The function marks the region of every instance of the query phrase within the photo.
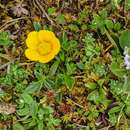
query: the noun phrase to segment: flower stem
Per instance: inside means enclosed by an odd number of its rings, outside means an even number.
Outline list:
[[[107,30],[108,29],[105,29],[105,33],[109,40],[115,48],[116,46],[117,48],[117,44],[116,43],[111,36]]]
[[[118,42],[117,44],[111,36],[107,29],[105,29],[105,33],[107,37],[111,43],[111,45],[112,43],[111,48],[112,46],[117,48],[119,51],[121,55],[123,55],[123,51]]]

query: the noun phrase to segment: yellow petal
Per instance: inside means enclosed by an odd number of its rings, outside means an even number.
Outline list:
[[[38,32],[34,31],[33,31],[29,33],[27,39],[26,38],[26,43],[27,47],[31,49],[35,49],[37,46],[39,42],[38,37]]]
[[[39,62],[43,63],[47,63],[53,59],[54,58],[54,54],[53,53],[49,53],[49,54],[44,56],[40,56]]]
[[[49,42],[53,41],[54,37],[55,39],[55,34],[53,32],[46,30],[40,30],[38,33],[38,38],[40,42],[46,41],[44,42]]]
[[[57,55],[59,53],[60,49],[60,43],[59,39],[55,38],[53,41],[52,45],[53,45],[52,53],[55,55]]]
[[[38,61],[40,57],[40,56],[36,50],[28,49],[26,49],[25,52],[25,56],[32,61]]]
[[[49,54],[52,50],[52,46],[51,43],[46,42],[42,42],[42,44],[41,42],[37,48],[37,52],[38,51],[40,55],[45,55]]]

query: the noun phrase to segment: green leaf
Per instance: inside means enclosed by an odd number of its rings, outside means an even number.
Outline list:
[[[68,38],[66,33],[64,31],[62,37],[62,43],[61,41],[62,45],[62,48],[67,51],[69,46],[68,42]]]
[[[33,100],[32,96],[27,93],[23,93],[21,96],[26,104],[32,104]]]
[[[40,31],[42,28],[41,24],[38,22],[34,22],[33,24],[35,31]]]
[[[85,84],[85,88],[86,87],[92,90],[96,89],[97,85],[97,84],[93,82],[89,82]]]
[[[13,130],[25,130],[25,129],[21,124],[17,122],[18,123],[13,124]]]
[[[55,98],[56,98],[56,102],[61,103],[63,98],[63,94],[62,93],[58,93]]]
[[[40,81],[34,82],[31,83],[25,90],[25,92],[31,94],[37,92],[39,92],[43,86],[43,82],[45,81],[41,80]]]
[[[35,118],[38,112],[38,106],[37,102],[33,101],[31,105],[30,103],[30,112],[33,118],[34,117]]]
[[[75,51],[75,50],[78,46],[78,42],[75,40],[71,40],[69,41],[67,37],[67,34],[65,33],[63,33],[62,40],[61,44],[62,42],[62,48],[66,51],[68,52],[66,53],[70,52]]]
[[[58,126],[61,121],[59,120],[61,119],[53,119],[55,118],[52,119],[53,123],[54,126]]]
[[[48,114],[52,114],[54,111],[52,107],[48,106],[45,106],[41,109],[43,109],[43,114],[48,115]]]
[[[126,70],[122,68],[121,68],[120,64],[116,62],[112,62],[111,67],[111,69],[112,73],[119,77],[124,77],[122,76],[126,75]]]
[[[57,9],[53,7],[49,7],[48,10],[48,15],[52,15],[55,14],[56,10]]]
[[[89,11],[85,8],[84,9],[80,11],[78,15],[78,19],[75,21],[79,24],[83,24],[81,23],[86,20],[86,19],[89,15]]]
[[[110,80],[111,82],[110,81],[110,86],[111,92],[112,92],[114,96],[119,95],[123,93],[123,89],[122,86],[123,86],[122,82],[120,82],[117,80]]]
[[[128,126],[123,129],[125,130],[130,130],[130,126]]]
[[[120,112],[121,108],[120,106],[116,106],[116,107],[111,108],[108,114],[110,114],[108,115],[112,114]]]
[[[92,102],[98,103],[100,99],[100,96],[98,91],[96,90],[92,91],[90,94],[89,92],[87,99],[90,101],[94,101]]]
[[[124,80],[123,89],[124,94],[126,92],[130,92],[130,74],[127,78],[127,76],[124,76]]]
[[[126,106],[125,111],[125,113],[128,115],[126,116],[130,116],[130,106]]]
[[[13,43],[10,39],[9,34],[8,32],[0,32],[0,45],[4,46],[8,46],[12,44]]]
[[[99,112],[96,107],[95,105],[90,105],[92,106],[89,106],[88,110],[86,114],[87,114],[87,118],[90,122],[91,121],[99,116]]]
[[[125,8],[124,6],[125,10],[125,11],[129,11],[130,7],[130,0],[126,0],[125,3]]]
[[[88,29],[88,25],[84,24],[82,25],[81,26],[81,30],[85,31],[86,30]]]
[[[107,29],[112,29],[113,28],[113,24],[112,20],[105,20],[105,22]]]
[[[61,14],[56,17],[56,21],[60,24],[64,24],[65,23],[65,19],[63,14]]]
[[[121,27],[121,24],[118,22],[114,24],[114,29],[115,31],[119,31]]]
[[[71,75],[75,73],[76,69],[76,65],[73,63],[66,63],[67,73],[69,75]]]
[[[99,15],[104,19],[106,19],[108,15],[107,11],[108,10],[104,9],[100,11],[99,10]]]
[[[30,127],[34,127],[37,123],[34,117],[29,123],[28,125],[29,129]]]
[[[30,113],[30,109],[28,105],[27,104],[24,108],[17,110],[17,114],[20,116],[25,116],[29,114]]]
[[[100,29],[102,35],[105,34],[105,21],[107,18],[107,12],[104,8],[103,10],[99,11],[99,16],[98,14],[94,14],[93,18],[94,16],[94,18],[91,25],[92,29]]]
[[[94,45],[95,39],[93,38],[93,34],[91,33],[86,33],[85,38],[84,37],[83,42],[86,43],[84,44],[88,46],[90,43],[90,45]]]
[[[70,24],[68,27],[70,30],[75,32],[79,31],[79,30],[78,26],[74,24]]]
[[[105,79],[99,79],[97,82],[100,87],[102,87],[102,86],[105,81]]]
[[[35,66],[34,70],[34,74],[37,80],[40,81],[38,80],[43,80],[45,76],[44,75],[48,74],[49,70],[49,65],[48,64],[36,63]]]
[[[100,29],[101,33],[104,34],[105,32],[105,25],[104,27],[105,23],[105,22],[103,18],[97,14],[94,14],[93,18],[94,16],[94,18],[91,25],[92,29],[96,29],[94,30]]]
[[[65,60],[65,55],[63,51],[61,52],[60,52],[59,56],[62,62],[63,61]]]
[[[70,92],[73,88],[75,83],[75,78],[71,76],[67,75],[64,76],[65,83],[66,85]]]
[[[56,72],[60,62],[59,61],[55,61],[52,65],[49,72],[49,77],[50,77],[54,76]]]
[[[77,67],[82,70],[86,67],[85,66],[84,63],[80,62],[78,64],[77,62]]]
[[[38,113],[39,114],[37,114],[39,119],[42,120],[44,119],[44,112],[43,108],[39,108]]]
[[[41,120],[38,121],[38,127],[37,125],[38,129],[36,130],[43,130],[44,128],[43,121]]]
[[[103,64],[94,64],[94,71],[97,75],[101,76],[106,75],[106,66]]]
[[[76,43],[79,43],[75,40],[71,40],[69,41],[69,45],[68,49],[72,50],[76,49],[78,44]]]
[[[117,121],[117,117],[115,113],[113,114],[109,114],[109,119],[110,123],[114,126],[115,125]]]
[[[122,49],[124,49],[126,47],[130,47],[130,30],[125,30],[125,32],[124,30],[119,38],[119,43]]]
[[[53,86],[54,88],[54,81],[49,79],[45,79],[47,80],[44,80],[43,87],[48,89],[52,89]]]

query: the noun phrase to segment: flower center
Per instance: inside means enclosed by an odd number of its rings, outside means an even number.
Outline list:
[[[130,58],[128,58],[128,62],[130,62]]]
[[[49,42],[45,42],[45,41],[41,43],[40,44],[37,49],[40,54],[42,55],[46,55],[50,53],[52,49],[52,47],[50,43]]]

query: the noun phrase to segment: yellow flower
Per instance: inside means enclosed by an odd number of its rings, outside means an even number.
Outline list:
[[[25,51],[25,56],[32,61],[38,61],[42,63],[47,63],[53,59],[58,53],[60,50],[60,43],[58,39],[53,32],[46,30],[40,30],[39,32],[35,31],[33,31],[29,33],[27,38],[26,40],[26,44],[28,48]]]

